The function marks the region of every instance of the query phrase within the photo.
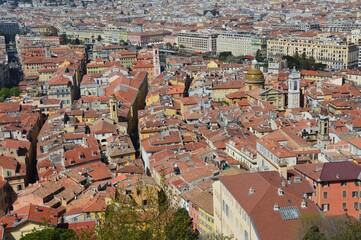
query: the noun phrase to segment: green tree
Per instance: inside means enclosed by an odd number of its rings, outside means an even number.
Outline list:
[[[5,99],[11,96],[10,93],[10,89],[6,87],[5,87],[1,89],[0,92],[0,100],[4,101]]]
[[[232,57],[232,52],[228,51],[226,52],[220,52],[219,55],[219,60],[223,62],[229,61]]]
[[[167,50],[168,49],[172,49],[173,47],[173,45],[171,43],[167,42],[166,45]]]
[[[286,59],[288,64],[288,67],[291,68],[295,67],[298,70],[306,69],[307,70],[324,70],[326,66],[327,65],[325,65],[321,63],[317,63],[313,57],[307,57],[305,52],[302,53],[301,57],[299,56],[297,52],[292,56],[287,55],[282,58],[285,59]]]
[[[10,89],[9,92],[10,96],[19,96],[20,94],[20,88],[18,87],[14,87]]]
[[[334,235],[330,238],[333,240],[348,240],[361,239],[361,224],[360,220],[352,219],[353,218],[347,216],[347,218],[344,222],[343,220],[339,226],[339,229],[335,232],[331,234]]]
[[[70,41],[68,38],[66,33],[62,33],[64,34],[61,34],[61,38],[64,44],[69,44],[69,40]]]
[[[183,208],[178,208],[175,213],[172,220],[166,224],[165,229],[165,236],[167,240],[193,240],[198,238],[198,235],[193,229],[192,219],[189,216],[188,212]]]
[[[37,240],[41,239],[46,240],[73,240],[77,239],[77,237],[74,231],[70,229],[55,228],[51,227],[48,227],[41,230],[37,230],[33,231],[30,233],[25,235],[20,238],[22,240]]]
[[[264,57],[262,55],[261,50],[258,49],[256,53],[255,59],[259,62],[263,62],[264,61]]]
[[[132,239],[152,239],[152,230],[147,223],[146,219],[142,216],[141,211],[137,210],[133,203],[125,203],[119,204],[112,204],[108,206],[106,210],[104,220],[99,219],[100,223],[96,229],[97,235],[99,240],[118,239],[125,239],[123,240]]]
[[[80,45],[81,43],[79,39],[80,38],[76,38],[74,42],[75,45]]]
[[[242,64],[245,60],[245,55],[244,57],[243,55],[239,57],[237,61],[237,63]]]
[[[324,240],[328,239],[333,240],[348,240],[361,239],[361,224],[360,220],[357,220],[346,215],[322,217],[314,215],[302,219],[301,226],[299,230],[299,239],[308,240]]]
[[[323,233],[320,233],[319,227],[315,225],[311,226],[309,230],[308,230],[303,238],[303,240],[326,240],[326,238]]]

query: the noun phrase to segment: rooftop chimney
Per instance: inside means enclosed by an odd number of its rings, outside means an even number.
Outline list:
[[[250,187],[249,190],[249,195],[251,195],[255,193],[255,189],[252,187]]]
[[[282,187],[286,187],[286,182],[284,181],[282,181],[281,184]]]

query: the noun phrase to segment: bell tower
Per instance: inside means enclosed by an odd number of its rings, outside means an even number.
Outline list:
[[[111,119],[116,123],[118,123],[118,110],[117,101],[114,95],[111,95],[109,99],[109,107]]]
[[[159,51],[159,48],[157,46],[153,46],[153,60],[154,76],[153,75],[154,79],[156,77],[160,74],[161,69],[160,68]]]
[[[299,108],[300,106],[300,75],[296,70],[294,67],[293,69],[290,75],[289,74],[288,89],[288,108]]]
[[[326,147],[330,140],[329,135],[329,119],[326,117],[320,117],[319,121],[318,122],[318,128],[317,145],[319,149],[323,149]]]

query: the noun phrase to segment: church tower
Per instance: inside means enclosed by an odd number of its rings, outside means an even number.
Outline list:
[[[288,89],[288,108],[299,108],[300,106],[300,75],[296,70],[295,68],[294,68],[289,76]]]
[[[117,101],[114,95],[111,95],[109,99],[109,103],[110,113],[111,119],[116,123],[118,123],[118,110]]]
[[[159,75],[161,71],[160,67],[159,52],[159,48],[157,46],[153,46],[153,62],[154,74],[154,78],[155,78]]]
[[[326,147],[329,142],[330,138],[329,137],[329,119],[321,116],[318,122],[318,128],[317,145],[319,149],[322,149]]]
[[[258,62],[255,60],[253,60],[252,63],[252,67],[247,73],[245,77],[246,89],[247,91],[252,90],[257,88],[261,88],[264,89],[265,81],[264,75],[260,69],[259,68]]]

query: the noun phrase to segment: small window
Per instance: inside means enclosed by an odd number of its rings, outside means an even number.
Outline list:
[[[353,191],[352,193],[352,197],[358,198],[358,191]]]
[[[328,192],[324,192],[323,194],[323,198],[326,199],[327,199],[328,195]]]
[[[324,212],[329,211],[329,204],[322,204],[322,209]]]
[[[347,182],[346,184],[346,181],[341,181],[341,186],[346,186]]]
[[[344,203],[342,203],[342,209],[345,210],[347,209],[347,205],[344,201]]]
[[[11,175],[11,171],[7,171],[7,177],[10,177]]]
[[[18,185],[17,188],[18,191],[21,191],[22,189],[22,185]]]
[[[329,187],[330,185],[330,183],[328,182],[322,182],[322,187]]]
[[[143,200],[142,203],[143,208],[145,206],[147,206],[147,200]]]
[[[346,191],[342,191],[342,197],[345,198],[346,198],[346,194],[347,196]]]
[[[358,202],[354,202],[354,207],[357,211],[358,209]]]

